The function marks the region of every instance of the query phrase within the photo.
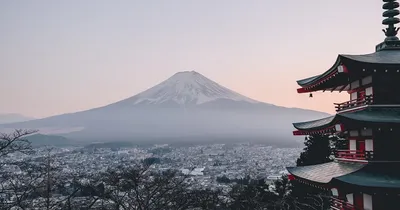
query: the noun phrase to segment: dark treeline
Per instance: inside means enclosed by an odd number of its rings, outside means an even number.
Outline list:
[[[248,175],[243,178],[237,178],[231,179],[224,175],[216,178],[216,181],[220,183],[228,184],[232,183],[242,185],[258,185],[256,184],[262,185],[264,182],[265,184],[265,179],[253,179]]]
[[[302,192],[303,187],[298,185],[296,190],[293,184],[285,177],[270,185],[260,180],[253,181],[248,177],[231,184],[229,188],[213,189],[206,189],[198,188],[194,183],[190,182],[190,177],[174,170],[159,171],[153,170],[152,165],[158,162],[158,158],[150,159],[140,162],[122,162],[103,172],[70,173],[65,171],[52,162],[51,151],[47,156],[30,161],[21,161],[5,162],[3,158],[0,165],[0,210],[26,210],[30,209],[63,210],[82,210],[87,209],[110,210],[173,210],[194,209],[237,210],[242,209],[247,210],[267,210],[271,209],[278,210],[323,209],[325,201],[321,197]],[[28,141],[22,139],[36,131],[16,130],[13,134],[0,134],[0,158],[5,157],[13,153],[18,152],[29,154],[33,152]],[[7,170],[11,168],[19,170]]]

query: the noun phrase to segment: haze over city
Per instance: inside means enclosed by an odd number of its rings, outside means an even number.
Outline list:
[[[283,1],[258,0],[248,1],[231,0],[213,1],[186,1],[182,0],[166,1],[79,1],[4,1],[0,2],[0,71],[0,96],[3,100],[0,104],[0,113],[17,113],[38,118],[84,110],[106,105],[132,96],[147,89],[180,71],[195,70],[222,85],[253,99],[282,106],[304,108],[333,113],[332,102],[347,101],[348,94],[316,94],[310,99],[307,94],[296,94],[296,80],[319,74],[330,68],[339,53],[360,54],[373,52],[373,47],[383,39],[384,35],[381,31],[381,1],[349,0],[323,1],[318,0],[300,1],[293,0]]]

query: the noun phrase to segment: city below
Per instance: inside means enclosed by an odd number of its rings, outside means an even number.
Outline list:
[[[217,181],[217,178],[225,177],[231,180],[249,177],[255,180],[264,180],[271,182],[286,173],[286,166],[295,166],[295,162],[301,152],[301,148],[276,148],[264,145],[247,143],[239,144],[217,144],[190,146],[173,147],[166,144],[162,145],[156,145],[149,147],[113,148],[108,148],[100,143],[98,147],[96,144],[85,147],[43,147],[35,148],[35,153],[28,155],[17,153],[10,154],[5,158],[0,161],[4,163],[9,162],[38,162],[42,161],[44,157],[50,157],[52,166],[60,168],[65,179],[71,178],[77,174],[95,174],[101,172],[105,172],[109,169],[118,165],[138,163],[151,159],[154,163],[151,167],[152,170],[160,171],[171,170],[177,170],[189,176],[192,183],[199,188],[210,189],[226,188],[227,183]],[[19,173],[19,169],[14,167],[5,167],[2,169],[14,173]]]

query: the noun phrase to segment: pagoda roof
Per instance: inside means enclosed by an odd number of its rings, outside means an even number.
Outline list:
[[[362,63],[373,64],[381,64],[396,65],[400,65],[400,50],[384,50],[380,51],[368,54],[360,55],[339,55],[340,57],[349,59],[350,60]]]
[[[336,115],[332,116],[320,119],[311,121],[301,122],[293,123],[293,126],[297,129],[301,130],[316,129],[326,127],[332,125],[336,118]]]
[[[400,107],[396,107],[392,108],[388,107],[372,107],[372,106],[364,109],[350,112],[338,113],[335,115],[328,117],[316,120],[304,122],[293,123],[294,127],[299,130],[314,130],[326,128],[334,125],[338,123],[342,123],[344,121],[357,121],[361,123],[393,123],[395,124],[400,123]]]
[[[362,187],[385,188],[389,188],[400,189],[400,171],[397,169],[400,167],[400,163],[395,162],[391,163],[372,163],[366,164],[346,162],[330,162],[321,164],[307,166],[293,167],[288,167],[287,170],[296,177],[316,183],[321,184],[343,183],[345,184],[356,185]]]
[[[350,184],[362,186],[367,187],[371,187],[394,188],[400,188],[400,169],[399,171],[400,163],[395,162],[391,163],[372,163],[368,164],[360,170],[340,177],[335,177],[336,180]]]
[[[328,76],[331,75],[336,72],[339,65],[340,65],[341,55],[339,55],[335,63],[332,67],[322,74],[318,75],[303,79],[297,81],[298,85],[302,86],[303,87],[311,85],[315,83],[324,79],[324,78],[328,79]]]
[[[343,85],[347,85],[350,78],[348,72],[362,70],[360,69],[354,69],[348,70],[346,66],[354,66],[355,63],[364,66],[369,65],[400,66],[400,50],[386,50],[378,51],[373,53],[361,55],[350,55],[342,54],[338,55],[337,59],[333,66],[322,74],[299,80],[297,82],[302,88],[297,89],[299,93],[308,92],[327,89],[334,90],[333,88]],[[327,85],[325,84],[331,82]],[[343,88],[342,90],[347,90]]]
[[[288,167],[287,169],[289,173],[295,176],[314,182],[318,183],[325,184],[329,183],[333,178],[338,177],[352,173],[359,170],[365,166],[365,164],[357,163],[332,162],[308,166],[292,167]]]

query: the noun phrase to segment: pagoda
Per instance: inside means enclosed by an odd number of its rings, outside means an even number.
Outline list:
[[[350,100],[342,103],[335,103],[336,115],[312,121],[293,123],[295,128],[294,135],[311,135],[315,134],[332,135],[337,135],[342,143],[342,148],[335,148],[334,161],[317,165],[294,167],[289,167],[290,178],[314,188],[325,190],[331,197],[331,208],[335,210],[346,210],[350,209],[359,210],[385,210],[400,209],[400,41],[397,35],[399,28],[395,27],[400,21],[397,17],[400,13],[398,0],[383,0],[383,23],[387,28],[383,30],[386,37],[384,41],[376,46],[374,53],[359,55],[348,55],[340,54],[331,68],[319,75],[297,81],[300,87],[296,92],[311,94],[315,91],[330,91],[347,92]]]

